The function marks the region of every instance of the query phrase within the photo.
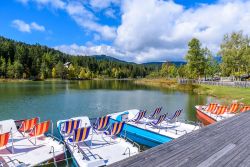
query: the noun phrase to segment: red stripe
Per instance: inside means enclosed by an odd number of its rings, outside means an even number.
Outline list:
[[[9,133],[3,133],[5,134],[0,134],[0,147],[7,145],[9,138]]]

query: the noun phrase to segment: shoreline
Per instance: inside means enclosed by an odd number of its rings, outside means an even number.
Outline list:
[[[33,80],[23,79],[7,79],[9,78],[6,79],[0,78],[0,83],[7,83],[18,82],[22,83],[20,82],[28,82]]]
[[[135,81],[135,84],[147,85],[148,86],[158,87],[170,89],[174,90],[187,91],[191,91],[199,95],[206,95],[218,98],[219,99],[226,103],[230,103],[234,100],[237,100],[246,104],[250,104],[250,88],[242,88],[223,86],[211,85],[199,84],[201,85],[196,84],[192,84],[184,85],[179,84],[176,79],[169,79],[159,78],[157,79],[140,79]]]
[[[144,79],[138,79],[133,82],[136,84],[146,85],[149,86],[158,87],[170,89],[174,90],[187,91],[192,91],[197,88],[197,85],[192,85],[190,84],[186,85],[182,85],[178,84],[177,80],[175,79],[166,79],[162,78],[150,79],[142,78]]]
[[[31,82],[52,81],[92,81],[90,80],[95,81],[132,81],[137,79],[131,78],[125,78],[121,79],[113,78],[100,78],[84,79],[71,79],[73,80],[68,79],[54,78],[50,78],[42,80],[38,80],[22,79],[14,79],[4,78],[0,78],[0,83],[8,83],[21,82],[19,83],[24,82]]]
[[[159,88],[163,88],[173,90],[183,91],[187,91],[195,93],[199,95],[206,95],[218,98],[219,99],[226,103],[230,103],[234,100],[239,100],[239,102],[242,102],[246,104],[250,104],[250,88],[243,88],[233,87],[223,86],[211,85],[199,84],[201,85],[195,84],[186,84],[188,85],[179,84],[176,79],[169,79],[163,78],[149,79],[145,78],[139,79],[127,78],[123,79],[109,78],[93,78],[92,81],[133,81],[134,84],[141,85],[149,86]],[[33,82],[37,82],[39,81],[34,81],[27,79],[0,79],[0,83],[14,83]],[[71,80],[56,78],[54,79],[50,78],[45,80],[44,81],[44,82],[49,81],[87,81],[85,80]]]

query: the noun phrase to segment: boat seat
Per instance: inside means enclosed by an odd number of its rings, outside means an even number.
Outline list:
[[[11,129],[13,134],[14,133],[17,132],[17,128],[14,120],[13,119],[9,119],[9,120],[0,121],[0,128],[1,126],[0,131],[2,133],[6,133],[10,131]]]

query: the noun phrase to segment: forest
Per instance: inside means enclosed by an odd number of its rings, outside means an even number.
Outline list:
[[[152,71],[156,70],[158,66],[146,65],[141,65],[133,63],[121,62],[103,59],[98,61],[95,57],[87,56],[75,56],[63,53],[50,47],[39,45],[40,44],[30,45],[22,42],[18,42],[13,40],[2,37],[0,37],[0,77],[2,78],[21,79],[19,78],[28,79],[37,79],[42,80],[48,78],[76,79],[108,78],[141,78],[146,76]]]
[[[125,78],[142,78],[146,77],[151,78],[158,78],[162,77],[169,78],[180,78],[201,79],[225,77],[231,77],[235,80],[240,80],[243,78],[249,78],[250,70],[250,38],[240,31],[238,32],[234,32],[225,35],[219,49],[218,53],[212,53],[207,47],[203,47],[202,43],[196,38],[191,39],[188,44],[188,49],[185,56],[186,64],[177,65],[167,61],[161,65],[157,64],[140,64],[118,61],[114,58],[108,59],[103,58],[99,59],[93,56],[75,56],[63,53],[55,49],[40,45],[39,44],[31,45],[1,37],[0,38],[0,78],[23,79],[43,80],[49,78],[76,79],[110,78],[116,78],[120,79]],[[220,58],[219,62],[216,58]]]

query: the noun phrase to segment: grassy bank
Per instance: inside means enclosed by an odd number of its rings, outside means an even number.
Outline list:
[[[156,87],[160,87],[176,90],[189,91],[193,91],[193,90],[198,88],[198,86],[196,85],[182,85],[178,84],[177,80],[173,79],[170,80],[162,78],[157,78],[159,79],[143,79],[135,80],[134,83],[144,85],[152,86]]]
[[[31,80],[26,79],[2,79],[1,77],[0,82],[1,83],[5,83],[18,82],[27,82]]]
[[[205,85],[199,85],[198,88],[194,89],[193,91],[199,94],[210,95],[210,96],[214,96],[220,99],[223,99],[223,101],[230,102],[233,100],[239,100],[239,101],[244,103],[250,105],[250,88],[240,88],[223,86]]]
[[[175,86],[177,83],[177,81],[175,80],[169,80],[161,78],[157,79],[143,79],[135,80],[135,83],[138,84],[142,84],[152,86],[158,86],[171,88]]]
[[[122,80],[120,81],[127,80],[135,80],[131,78],[118,79],[116,78],[100,78],[84,79],[78,79],[80,80],[74,79],[70,80],[66,79],[56,78],[50,78],[43,80],[35,80],[37,81],[26,79],[14,79],[4,78],[6,79],[0,78],[0,83],[6,83],[10,82],[8,83],[14,82],[12,83],[17,82],[24,82],[35,81],[33,82],[40,81],[78,81],[93,80],[112,80],[110,81],[115,80]]]
[[[200,94],[212,96],[216,97],[227,103],[229,103],[233,100],[239,100],[244,103],[250,105],[250,88],[239,88],[222,86],[202,85],[182,85],[178,84],[177,80],[170,80],[161,78],[159,79],[144,79],[136,80],[135,83],[138,84],[146,85],[150,86],[161,87],[170,89],[188,91],[192,91],[198,94]]]

